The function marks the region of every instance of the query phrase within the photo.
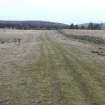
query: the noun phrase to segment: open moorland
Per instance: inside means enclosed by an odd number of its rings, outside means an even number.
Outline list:
[[[0,29],[0,105],[105,105],[105,31],[100,30],[96,31],[92,30],[93,31],[87,30],[31,30],[16,30]]]

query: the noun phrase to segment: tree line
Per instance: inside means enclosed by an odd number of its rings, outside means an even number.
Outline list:
[[[44,29],[49,29],[47,30],[54,29],[82,29],[97,30],[101,30],[102,29],[102,25],[100,24],[89,23],[89,24],[85,25],[81,25],[75,24],[77,25],[73,24],[67,25],[63,25],[51,24],[53,25],[49,24],[51,25],[47,24],[48,25],[42,24],[44,25],[40,24],[35,25],[37,24],[18,24],[14,23],[16,24],[10,23],[5,23],[7,22],[3,23],[0,23],[0,28],[4,28],[17,29],[39,29],[37,30]]]
[[[102,25],[97,23],[98,24],[90,23],[86,25],[79,25],[75,24],[77,25],[71,24],[69,27],[69,29],[82,29],[95,30],[101,30],[102,29]]]

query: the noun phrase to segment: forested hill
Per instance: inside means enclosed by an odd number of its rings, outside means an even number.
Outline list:
[[[0,21],[0,28],[7,28],[20,29],[57,29],[68,28],[69,26],[65,24],[53,22],[41,21]]]

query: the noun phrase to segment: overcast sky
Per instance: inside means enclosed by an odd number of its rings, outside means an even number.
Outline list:
[[[105,22],[105,0],[0,0],[0,20],[35,20],[56,21],[54,22],[69,23],[67,24],[74,23],[78,23],[95,22]]]

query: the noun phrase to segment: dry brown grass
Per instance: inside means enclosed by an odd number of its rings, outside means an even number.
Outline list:
[[[88,36],[93,36],[105,38],[105,30],[73,30],[65,29],[64,31],[69,34],[76,35],[82,35],[85,36],[83,35]]]
[[[3,29],[5,30],[0,30],[0,40],[5,42],[0,44],[0,105],[105,105],[105,57],[92,52],[101,52],[103,55],[105,51],[105,45],[100,45],[92,43],[84,43],[81,41],[75,40],[53,30],[52,31],[44,30],[43,31],[39,30],[9,30]],[[92,31],[82,30],[62,30],[66,32],[64,33],[75,35],[82,35],[98,37],[98,35],[101,34],[99,37],[103,39],[105,35],[105,31]],[[19,42],[13,40],[20,39],[22,40]]]

